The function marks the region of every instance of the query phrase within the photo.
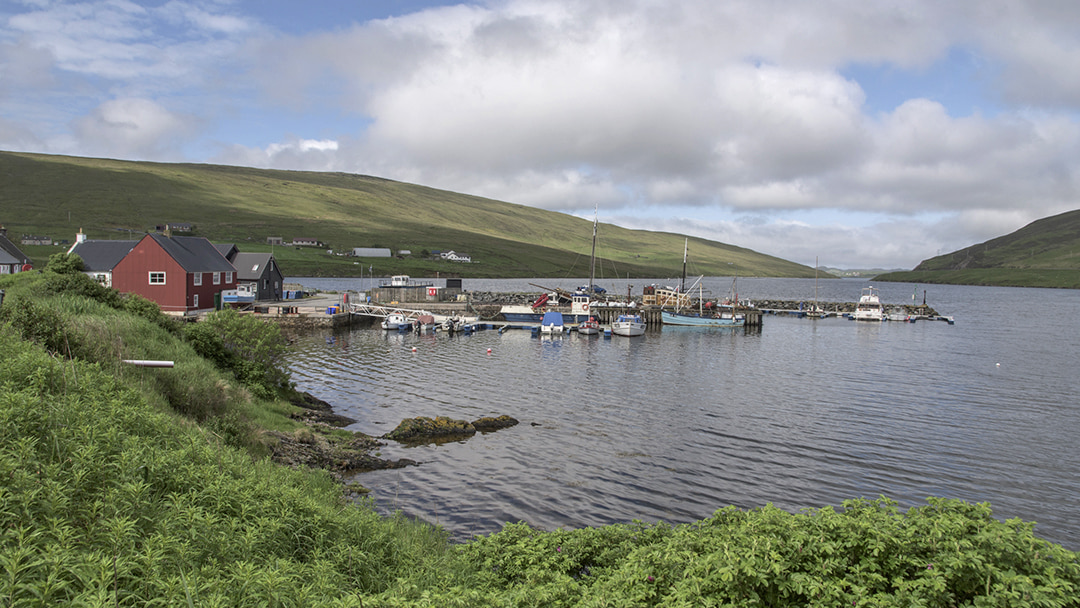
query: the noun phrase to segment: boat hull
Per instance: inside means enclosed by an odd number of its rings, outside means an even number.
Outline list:
[[[735,327],[744,325],[746,319],[734,317],[708,317],[693,315],[689,315],[662,311],[662,323],[669,325],[704,327]]]
[[[544,315],[544,311],[534,311],[531,307],[525,306],[505,306],[499,311],[505,321],[512,323],[540,323]],[[564,323],[580,323],[586,321],[589,317],[589,313],[581,313],[563,312],[562,313]]]
[[[620,315],[618,319],[611,324],[611,334],[629,337],[641,336],[645,333],[646,325],[639,315]]]

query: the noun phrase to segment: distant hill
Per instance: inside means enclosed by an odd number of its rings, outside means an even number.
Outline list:
[[[353,174],[271,170],[198,164],[171,164],[0,152],[0,221],[16,239],[21,232],[72,241],[79,228],[91,238],[132,238],[168,223],[191,223],[195,233],[217,242],[235,242],[242,251],[273,251],[288,276],[341,276],[407,274],[421,276],[502,277],[588,277],[593,222],[566,214],[380,178]],[[681,272],[684,235],[633,230],[602,223],[599,229],[597,277],[674,277]],[[735,267],[740,276],[813,277],[812,268],[736,246],[689,237],[694,274],[729,276]],[[357,247],[388,248],[401,255],[390,258],[353,258],[340,255]],[[270,247],[267,237],[318,239],[319,247]],[[472,264],[438,260],[434,252],[451,250],[472,257]],[[25,252],[32,257],[46,257],[60,247],[28,246]]]
[[[875,280],[916,282],[1036,287],[1080,288],[1080,209],[1038,220],[1010,234],[921,262],[913,271],[888,273],[880,276]]]

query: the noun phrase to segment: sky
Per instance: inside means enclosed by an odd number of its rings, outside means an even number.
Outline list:
[[[0,0],[0,149],[80,156],[367,174],[532,206],[632,228],[700,236],[808,265],[844,268],[912,268],[922,260],[1013,232],[1032,221],[1080,207],[1080,2],[1061,0],[499,0],[460,2],[433,0],[165,0]]]

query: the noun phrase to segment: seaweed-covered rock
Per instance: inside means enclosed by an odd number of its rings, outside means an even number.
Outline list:
[[[290,398],[290,404],[303,409],[291,415],[293,419],[302,420],[309,424],[323,423],[335,427],[344,427],[357,422],[357,420],[334,413],[329,403],[314,396],[307,392],[295,392]]]
[[[519,424],[518,420],[508,415],[503,415],[496,417],[483,417],[472,422],[473,427],[479,432],[491,432],[513,426]]]
[[[267,434],[274,439],[269,446],[272,458],[276,462],[295,468],[304,467],[324,469],[340,480],[344,474],[417,465],[418,463],[409,459],[402,459],[395,461],[386,460],[373,456],[368,453],[382,444],[373,438],[360,433],[353,433],[347,437],[327,434],[317,427],[305,427],[290,433],[271,431]]]
[[[440,416],[433,419],[428,417],[418,417],[404,420],[392,431],[384,436],[389,439],[406,442],[421,441],[438,438],[470,436],[476,433],[476,428],[468,421],[452,419],[444,416]]]

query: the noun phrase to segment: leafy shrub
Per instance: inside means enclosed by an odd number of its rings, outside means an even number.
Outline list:
[[[19,332],[23,339],[37,343],[53,354],[67,356],[71,350],[71,343],[62,317],[58,312],[27,299],[21,299],[13,302],[5,302],[4,306],[0,308],[0,323],[10,323],[12,327]]]
[[[120,308],[135,315],[148,320],[165,329],[173,333],[178,333],[181,321],[162,313],[158,304],[142,296],[132,293],[124,295],[121,299]]]
[[[119,292],[103,285],[81,272],[66,273],[44,272],[43,295],[58,295],[83,296],[106,304],[115,308],[121,308],[121,298]]]
[[[60,274],[75,274],[82,273],[85,268],[85,264],[81,257],[76,254],[70,254],[62,252],[51,255],[46,265],[45,270]]]
[[[199,354],[223,370],[229,371],[257,397],[265,399],[274,398],[281,390],[290,388],[289,375],[284,363],[287,346],[280,329],[277,325],[265,323],[254,317],[242,315],[231,309],[213,312],[200,322],[185,328],[184,333],[186,339]]]

